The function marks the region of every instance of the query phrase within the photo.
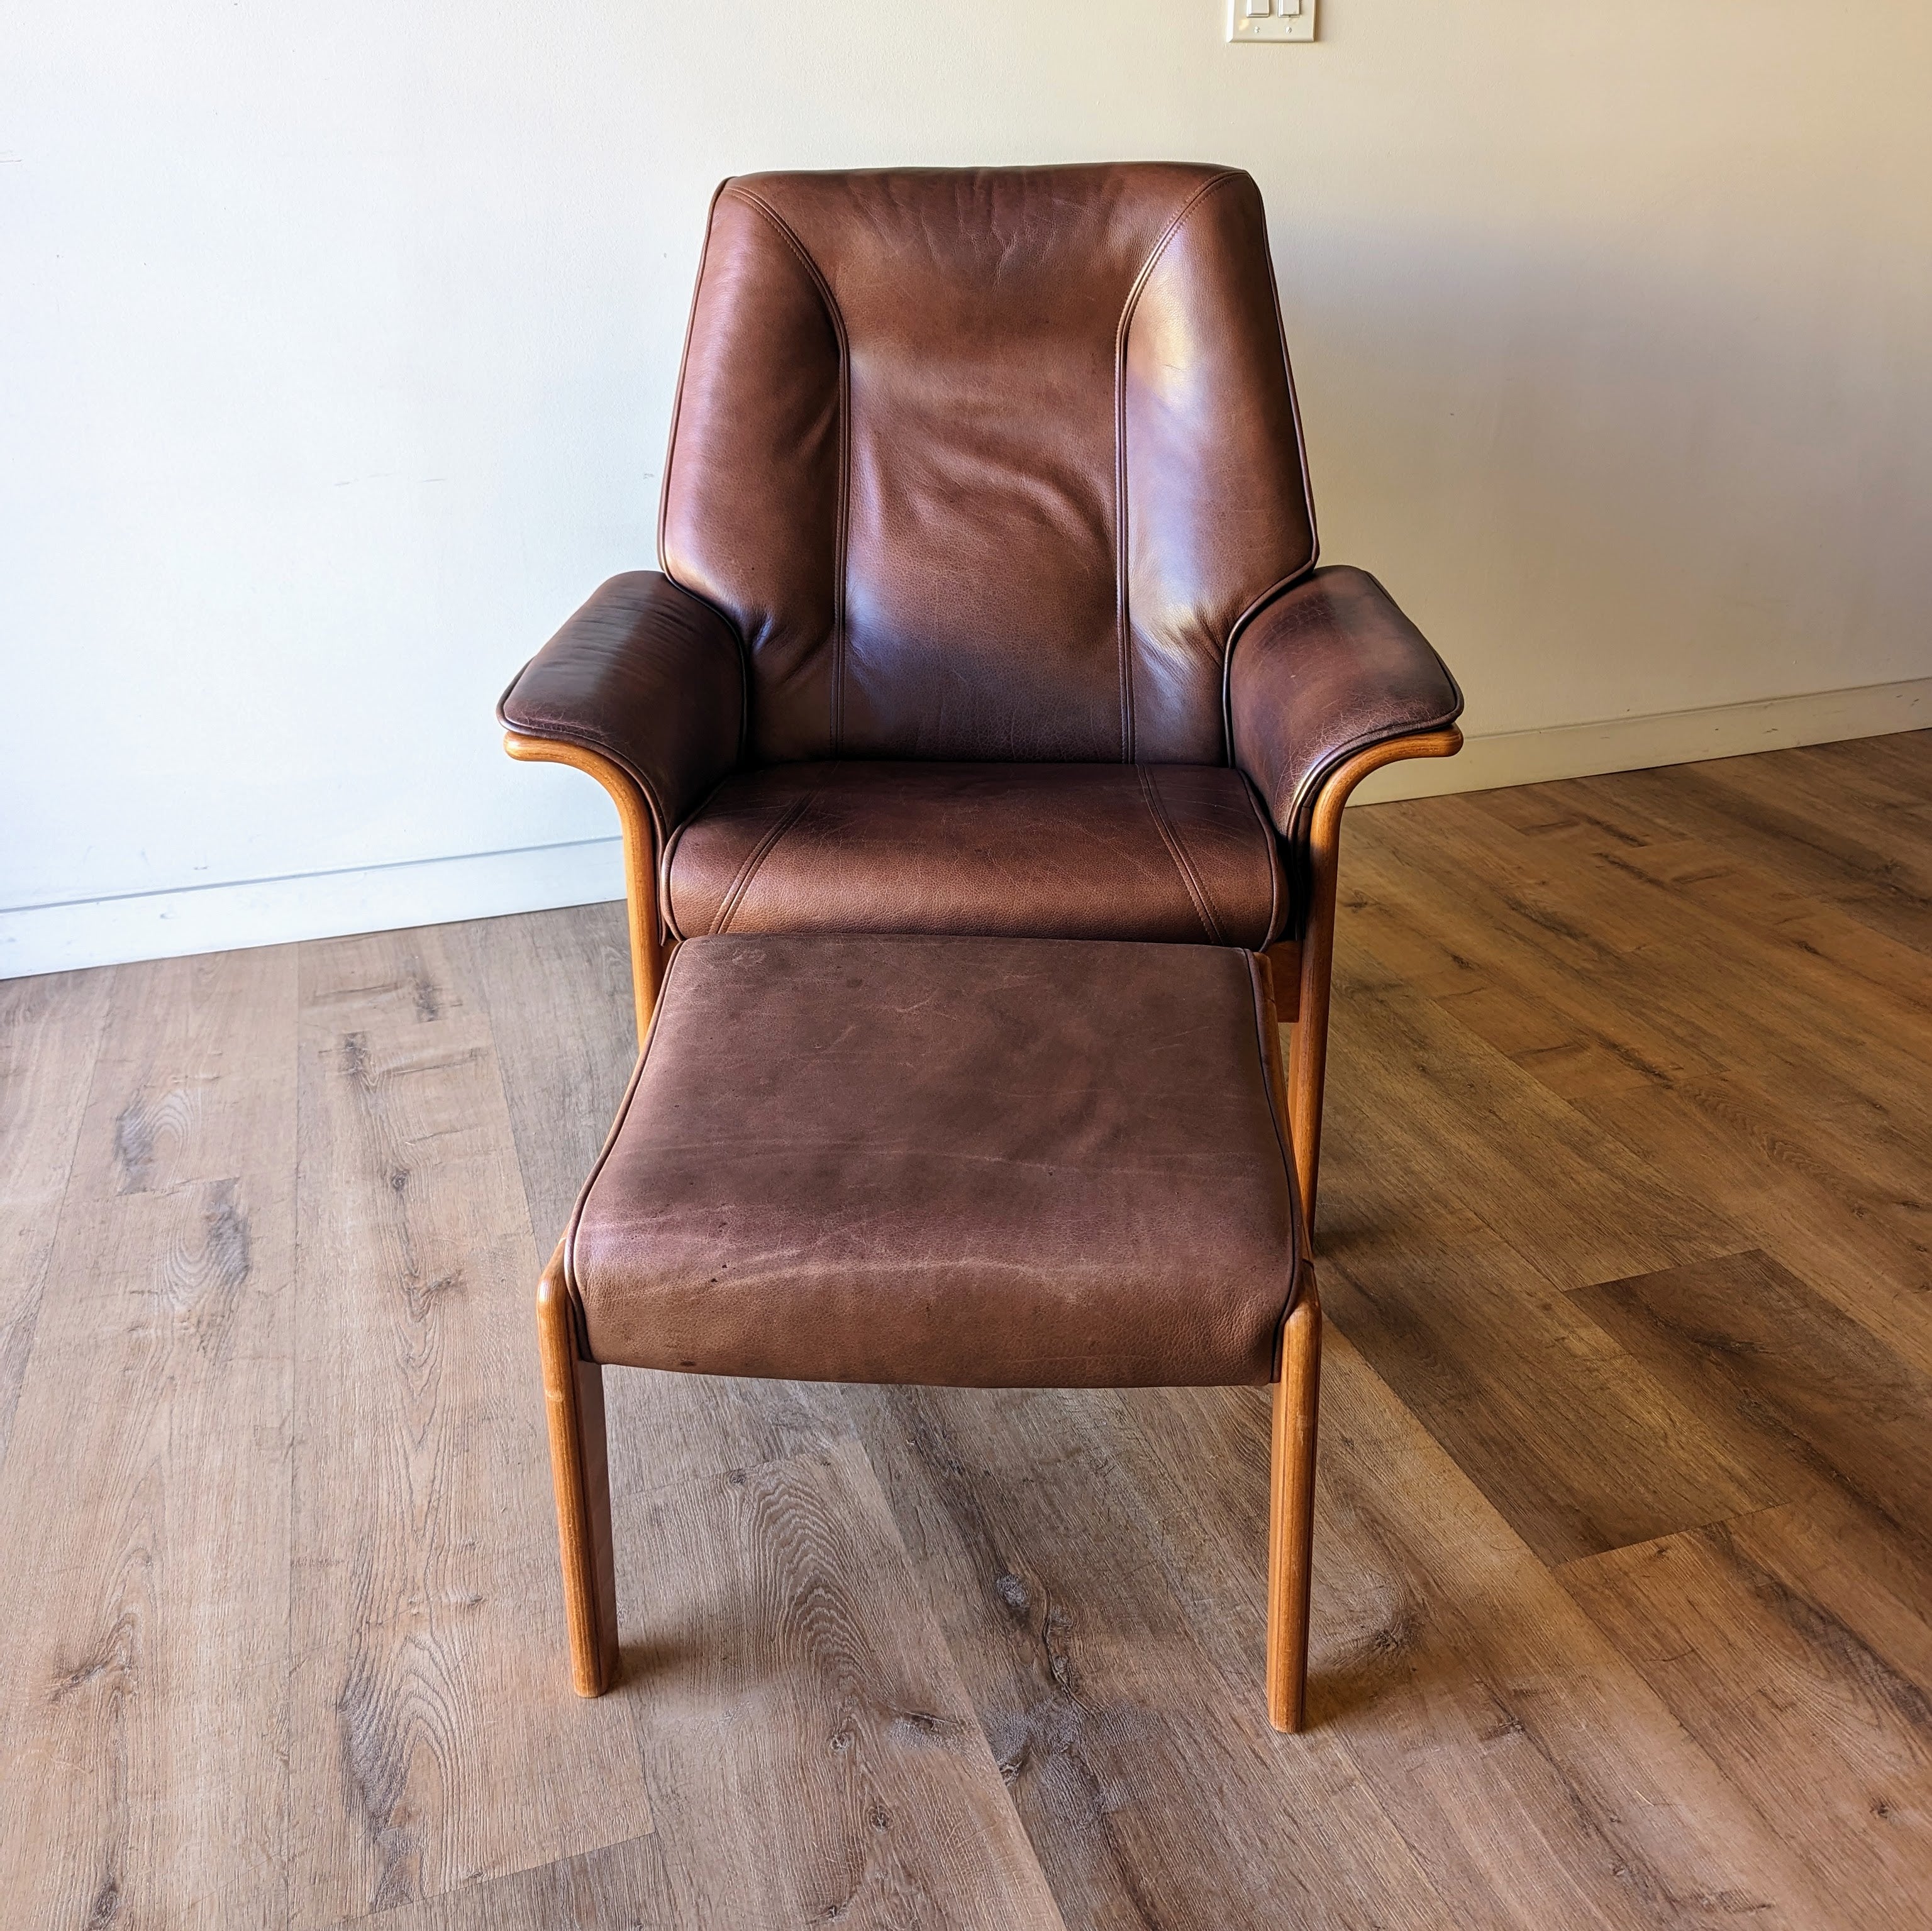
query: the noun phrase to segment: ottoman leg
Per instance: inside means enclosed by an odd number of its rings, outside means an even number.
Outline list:
[[[610,1496],[602,1368],[580,1358],[560,1246],[542,1278],[537,1298],[537,1313],[574,1688],[583,1697],[600,1696],[615,1680],[618,1652]]]
[[[1273,1390],[1268,1579],[1267,1696],[1270,1723],[1277,1730],[1297,1732],[1303,1728],[1305,1711],[1322,1317],[1312,1269],[1305,1267],[1304,1284],[1283,1329],[1280,1375]]]

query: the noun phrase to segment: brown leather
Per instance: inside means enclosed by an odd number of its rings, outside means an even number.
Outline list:
[[[776,765],[728,778],[679,832],[664,859],[662,900],[675,936],[718,932],[916,932],[1199,941],[1262,948],[1272,940],[1287,908],[1275,840],[1255,794],[1240,773],[1226,766],[844,762]]]
[[[1228,684],[1229,737],[1234,758],[1264,798],[1276,828],[1294,845],[1305,841],[1315,794],[1324,778],[1354,753],[1392,738],[1439,729],[1454,722],[1462,710],[1462,694],[1446,665],[1373,577],[1354,568],[1334,567],[1319,570],[1268,604],[1243,631],[1230,657]]]
[[[656,572],[632,572],[607,580],[519,673],[499,703],[499,721],[517,733],[583,745],[612,757],[640,784],[654,814],[659,841],[737,760],[746,694],[740,645],[729,625],[714,610]]]
[[[756,175],[726,181],[713,201],[662,490],[660,553],[668,574],[728,616],[747,647],[751,688],[748,763],[854,756],[929,760],[1225,762],[1221,688],[1226,644],[1250,610],[1312,565],[1316,543],[1258,190],[1238,170],[1163,163],[1041,169]]]
[[[1300,1238],[1293,1171],[1264,1062],[1264,1004],[1253,956],[1226,948],[925,937],[723,937],[692,940],[675,952],[632,1089],[572,1220],[566,1262],[591,1356],[602,1362],[735,1375],[992,1386],[1219,1384],[1267,1381],[1278,1327],[1297,1291]]]

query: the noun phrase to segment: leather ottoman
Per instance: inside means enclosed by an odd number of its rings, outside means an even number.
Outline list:
[[[1275,1384],[1268,1660],[1269,1715],[1279,1729],[1299,1729],[1303,1708],[1320,1321],[1288,1137],[1274,1006],[1264,960],[1240,949],[1191,945],[920,936],[722,936],[688,940],[674,952],[630,1090],[538,1292],[538,1310],[575,1687],[598,1695],[615,1675],[616,1633],[601,1373],[605,1364],[765,1378],[1012,1387]]]

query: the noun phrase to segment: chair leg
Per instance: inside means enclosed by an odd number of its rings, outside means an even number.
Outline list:
[[[1294,1733],[1303,1729],[1305,1715],[1322,1318],[1312,1268],[1304,1267],[1304,1284],[1283,1329],[1279,1376],[1273,1391],[1268,1573],[1267,1696],[1270,1723],[1276,1729]]]
[[[537,1298],[537,1313],[573,1684],[578,1695],[590,1698],[602,1694],[615,1680],[618,1657],[616,1603],[604,1405],[601,1366],[580,1358],[560,1247],[543,1275]]]

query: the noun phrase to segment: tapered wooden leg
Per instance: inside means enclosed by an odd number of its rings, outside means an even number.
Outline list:
[[[602,1368],[580,1357],[560,1247],[543,1275],[537,1298],[538,1323],[559,1534],[573,1687],[582,1697],[600,1696],[615,1681],[618,1655],[610,1495]]]
[[[1279,1380],[1274,1384],[1271,1435],[1267,1671],[1269,1721],[1276,1729],[1293,1733],[1303,1729],[1305,1714],[1322,1319],[1312,1268],[1304,1267],[1304,1285],[1284,1327]]]

